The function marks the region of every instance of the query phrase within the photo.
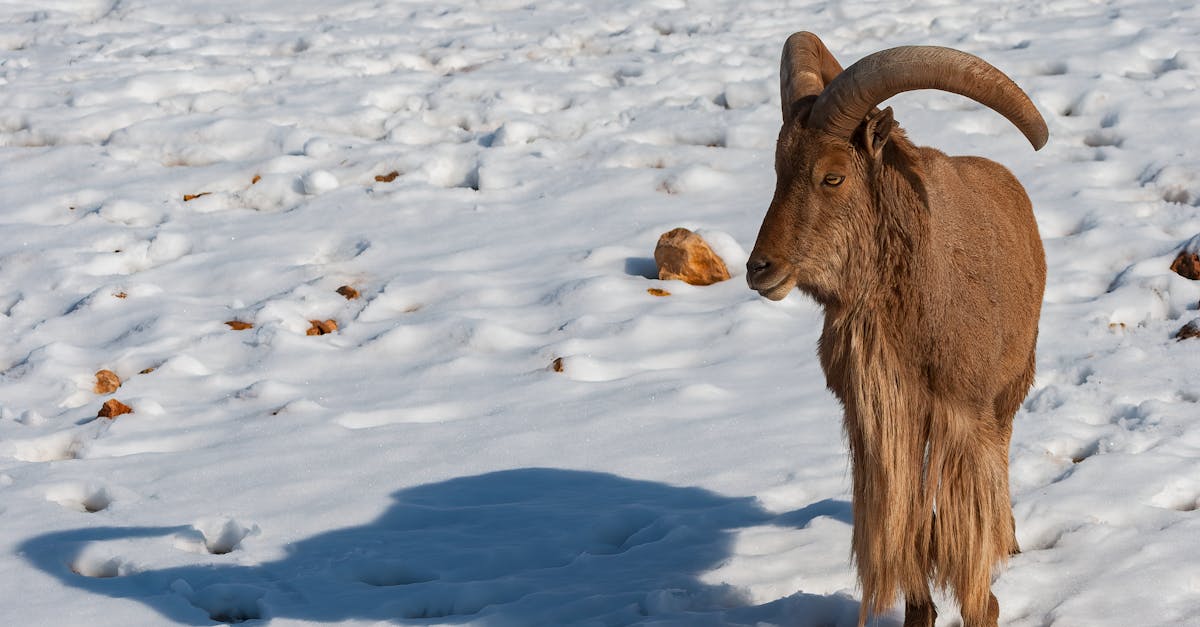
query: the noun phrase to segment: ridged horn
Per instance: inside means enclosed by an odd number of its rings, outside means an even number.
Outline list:
[[[874,53],[858,61],[835,78],[818,97],[809,119],[809,126],[822,128],[834,135],[848,139],[869,112],[884,100],[903,92],[924,89],[935,89],[955,93],[972,99],[1000,113],[1017,127],[1037,150],[1047,142],[1048,130],[1041,115],[1025,93],[1001,71],[978,57],[955,49],[931,46],[903,46]]]
[[[821,95],[826,85],[844,70],[819,38],[813,33],[804,31],[795,33],[788,38],[784,45],[781,61],[780,76],[781,101],[784,119],[787,120],[792,103],[807,96]]]

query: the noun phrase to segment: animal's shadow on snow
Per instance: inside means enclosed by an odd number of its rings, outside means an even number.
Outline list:
[[[193,541],[198,532],[192,527],[100,527],[48,533],[26,541],[19,548],[27,560],[67,585],[96,594],[142,602],[176,623],[199,625],[227,622],[265,623],[279,617],[320,622],[359,620],[453,623],[472,621],[501,626],[600,624],[752,625],[758,623],[823,626],[855,624],[859,603],[844,594],[823,596],[801,593],[756,606],[731,587],[701,579],[730,558],[733,539],[738,529],[760,525],[803,527],[820,515],[849,522],[849,504],[826,500],[780,516],[765,511],[752,499],[722,496],[704,490],[629,479],[608,474],[552,469],[522,469],[465,477],[394,492],[395,502],[378,519],[363,525],[329,531],[288,545],[287,554],[274,562],[239,564],[239,549],[225,555],[187,556],[172,548]],[[190,565],[157,567],[148,562],[122,573],[120,551],[151,543],[150,560],[191,561]],[[117,559],[101,570],[80,568],[81,559]]]

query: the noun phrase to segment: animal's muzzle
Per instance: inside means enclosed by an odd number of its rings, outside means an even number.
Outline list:
[[[774,265],[769,258],[759,253],[753,253],[748,260],[746,264],[747,272],[746,276],[748,285],[752,289],[759,290],[764,287],[772,287],[763,280],[774,274]]]
[[[750,257],[747,263],[747,282],[749,287],[768,299],[775,300],[782,300],[796,285],[796,281],[792,266],[786,263],[780,263],[756,251]]]

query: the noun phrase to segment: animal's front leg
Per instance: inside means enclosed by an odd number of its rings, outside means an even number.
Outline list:
[[[931,600],[927,599],[922,601],[916,601],[906,600],[905,615],[903,627],[934,627],[937,615],[936,609],[934,604]]]

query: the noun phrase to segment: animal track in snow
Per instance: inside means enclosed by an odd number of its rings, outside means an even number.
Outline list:
[[[133,227],[145,227],[160,224],[163,218],[163,213],[161,209],[134,201],[123,199],[109,199],[100,206],[97,213],[102,218],[110,223]]]
[[[1162,199],[1166,202],[1176,204],[1189,204],[1191,201],[1191,194],[1185,189],[1177,187],[1171,187],[1164,190],[1162,194]]]
[[[654,512],[643,508],[627,508],[613,513],[597,522],[592,532],[597,544],[589,551],[594,554],[613,554],[622,553],[636,547],[663,539],[672,528]]]
[[[362,322],[375,322],[395,319],[419,311],[436,293],[434,283],[419,285],[405,285],[389,284],[381,292],[370,298],[366,304],[358,314],[356,320]]]
[[[1124,77],[1134,80],[1143,81],[1157,80],[1167,73],[1188,67],[1186,61],[1177,54],[1169,58],[1148,58],[1144,59],[1144,69],[1131,69],[1124,72]]]
[[[1060,76],[1068,73],[1069,68],[1066,62],[1059,60],[1050,60],[1035,64],[1030,73],[1040,76]]]
[[[182,536],[176,539],[176,547],[193,552],[205,552],[215,555],[222,555],[230,553],[239,548],[242,541],[249,535],[257,534],[259,530],[256,525],[245,526],[234,519],[221,517],[197,521],[192,527],[199,534],[199,538]]]
[[[243,584],[215,584],[203,588],[187,596],[190,603],[194,606],[205,611],[213,621],[224,623],[240,623],[263,618],[262,598],[266,593],[265,589]]]
[[[1097,439],[1090,440],[1065,437],[1060,439],[1052,440],[1045,445],[1046,450],[1053,456],[1062,459],[1068,459],[1074,464],[1078,464],[1099,453],[1102,448],[1103,440]],[[1065,474],[1058,479],[1066,478]],[[1068,467],[1067,473],[1071,472]]]
[[[80,457],[85,448],[85,441],[80,433],[73,431],[63,431],[32,439],[14,441],[10,443],[13,457],[21,461],[30,462],[42,462],[75,459]]]
[[[1074,451],[1070,456],[1072,463],[1076,464],[1081,463],[1087,459],[1097,454],[1101,448],[1101,442],[1098,440],[1088,444],[1077,446]]]
[[[114,497],[106,486],[79,481],[73,481],[52,486],[46,492],[46,499],[70,509],[90,513],[98,512],[106,509],[112,504]]]
[[[1157,507],[1184,512],[1193,512],[1200,508],[1200,484],[1183,480],[1177,480],[1172,482],[1151,498],[1151,504]]]
[[[1084,137],[1083,142],[1086,146],[1095,148],[1102,147],[1111,147],[1120,148],[1124,141],[1124,137],[1110,129],[1099,129],[1089,133]]]
[[[1024,537],[1020,539],[1019,543],[1023,551],[1039,551],[1053,549],[1057,546],[1064,536],[1075,530],[1075,527],[1065,527],[1061,524],[1051,526],[1035,531],[1029,531],[1029,525],[1023,525],[1018,521],[1018,529]]]
[[[442,156],[433,158],[426,162],[418,171],[431,185],[444,188],[460,188],[478,191],[480,187],[479,166],[478,158],[471,156],[456,157],[452,156]]]
[[[701,165],[693,165],[672,173],[663,178],[656,190],[672,195],[691,193],[702,193],[727,187],[732,183],[733,177],[726,173]]]
[[[1144,186],[1151,186],[1157,189],[1163,200],[1169,203],[1184,205],[1200,203],[1200,180],[1192,169],[1182,165],[1172,164],[1164,166],[1152,166],[1146,169],[1139,177],[1139,182]]]
[[[342,240],[330,240],[322,243],[312,257],[302,262],[306,264],[319,265],[349,261],[361,255],[371,247],[371,241],[362,237]]]
[[[127,575],[135,572],[122,558],[115,556],[101,556],[89,554],[84,554],[73,561],[70,566],[72,571],[82,576],[92,578],[110,578]]]
[[[1023,409],[1027,411],[1033,411],[1037,412],[1053,410],[1063,406],[1067,401],[1065,394],[1057,385],[1051,384],[1031,391],[1023,403]]]
[[[178,260],[192,251],[192,241],[188,236],[180,233],[160,233],[150,240],[136,241],[123,247],[115,248],[110,252],[99,254],[83,268],[84,273],[95,276],[127,275],[151,269]]]

